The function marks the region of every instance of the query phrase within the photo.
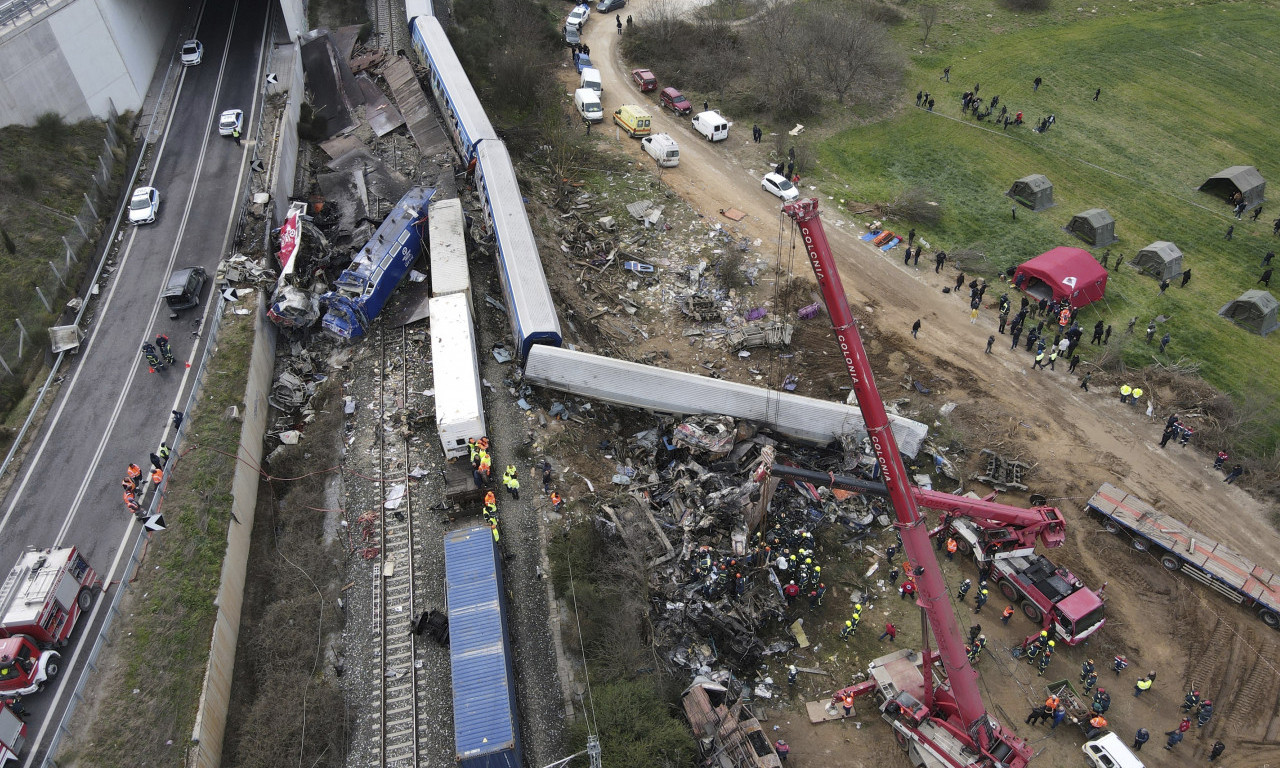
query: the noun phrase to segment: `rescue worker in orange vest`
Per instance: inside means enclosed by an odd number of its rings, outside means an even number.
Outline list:
[[[1046,700],[1044,705],[1048,710],[1055,710],[1060,703],[1060,699],[1057,695],[1050,694]]]
[[[1091,739],[1095,738],[1101,734],[1103,729],[1108,725],[1107,721],[1100,713],[1089,720],[1090,729],[1086,734],[1086,739]]]
[[[954,555],[957,551],[958,545],[954,538],[948,538],[946,542],[946,555],[948,560],[952,560]]]
[[[495,493],[491,490],[485,492],[484,501],[484,506],[487,508],[492,507],[496,507],[496,498]]]
[[[141,482],[142,476],[142,469],[136,464],[132,463],[128,465],[127,472],[127,477],[133,481],[135,485]]]
[[[125,477],[122,481],[122,488],[127,492],[136,492],[137,488],[134,480],[129,477]]]
[[[155,468],[150,475],[150,481],[153,486],[158,488],[163,480],[164,474],[163,470],[159,468]]]
[[[554,511],[559,513],[564,503],[564,501],[560,495],[553,490],[550,495],[550,500]]]
[[[842,698],[842,705],[844,709],[844,713],[846,717],[850,716],[852,712],[854,701],[854,696],[850,693],[846,693]]]
[[[1002,624],[1007,625],[1009,620],[1013,615],[1015,611],[1012,605],[1007,605],[1005,609],[1002,612],[1001,618]]]

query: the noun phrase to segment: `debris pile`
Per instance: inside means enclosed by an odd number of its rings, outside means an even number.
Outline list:
[[[612,482],[627,489],[626,501],[598,506],[594,522],[606,535],[623,537],[631,551],[642,553],[652,577],[654,641],[674,664],[704,676],[752,672],[763,657],[784,653],[801,644],[802,630],[786,636],[787,607],[803,600],[816,609],[826,591],[818,534],[831,546],[849,546],[890,521],[883,501],[775,479],[768,472],[782,450],[793,460],[828,469],[853,464],[853,471],[870,477],[875,460],[867,453],[849,459],[832,450],[792,450],[770,437],[723,417],[700,417],[682,421],[666,420],[662,426],[631,435],[625,442],[607,441],[599,447],[616,461]],[[776,693],[770,680],[755,686],[756,696],[770,697]]]

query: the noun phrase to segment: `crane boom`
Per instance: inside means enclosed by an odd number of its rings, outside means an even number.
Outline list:
[[[946,520],[951,517],[965,517],[984,527],[1000,527],[1008,530],[1011,537],[1021,546],[1034,546],[1037,537],[1046,548],[1057,548],[1065,542],[1065,520],[1058,508],[1046,506],[1024,508],[1003,504],[986,499],[969,498],[913,486],[908,487],[918,506],[943,512],[944,529]],[[775,463],[770,469],[773,475],[816,484],[824,484],[828,487],[861,492],[879,496],[889,496],[889,491],[883,484],[854,477],[838,475]]]
[[[988,756],[999,750],[1003,764],[1025,766],[1031,753],[1023,741],[1004,731],[987,713],[977,686],[977,672],[967,661],[966,651],[936,556],[930,544],[929,533],[906,478],[906,472],[855,323],[819,216],[816,197],[784,204],[783,210],[798,226],[812,267],[827,306],[853,388],[896,515],[906,555],[917,565],[918,600],[934,635],[953,701],[935,701],[938,695],[927,676],[925,694],[928,706],[942,705],[953,714],[977,751]],[[931,664],[926,658],[926,675]]]

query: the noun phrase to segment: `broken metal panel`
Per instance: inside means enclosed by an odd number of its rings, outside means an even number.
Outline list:
[[[57,354],[78,349],[84,336],[83,332],[75,325],[65,325],[48,328],[53,354]]]
[[[539,345],[530,351],[525,370],[526,382],[620,405],[679,415],[717,414],[756,422],[792,439],[813,444],[827,444],[846,434],[866,435],[865,423],[856,407],[650,366],[607,358],[578,351]],[[901,452],[913,458],[920,451],[927,433],[926,425],[905,418],[890,416],[892,428]]]
[[[1016,489],[1022,491],[1028,491],[1028,486],[1022,482],[1030,467],[1025,463],[1008,459],[984,448],[981,453],[986,459],[985,472],[974,476],[975,479],[1000,490]]]
[[[730,692],[700,675],[682,697],[683,706],[708,764],[728,768],[781,768],[782,763],[759,721],[741,699],[730,702]]]

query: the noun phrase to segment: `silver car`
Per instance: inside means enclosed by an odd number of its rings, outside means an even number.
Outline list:
[[[136,225],[146,224],[154,222],[158,211],[159,201],[158,191],[153,187],[140,187],[134,191],[129,203],[128,212],[129,223]]]
[[[181,63],[185,66],[193,66],[201,63],[203,56],[203,46],[200,41],[193,39],[184,42],[181,49]]]

